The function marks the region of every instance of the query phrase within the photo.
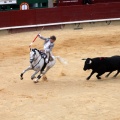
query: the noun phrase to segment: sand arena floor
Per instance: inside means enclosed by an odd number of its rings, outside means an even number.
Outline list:
[[[88,27],[78,30],[69,29],[57,30],[43,30],[42,33],[43,36],[47,37],[51,35],[56,35],[57,39],[54,50],[53,51],[54,55],[58,55],[68,61],[68,65],[64,66],[57,61],[55,66],[47,73],[48,81],[39,80],[39,83],[35,84],[33,82],[30,78],[34,71],[30,71],[24,74],[24,80],[20,80],[20,74],[25,68],[29,66],[29,48],[28,46],[34,38],[38,33],[38,31],[27,32],[21,33],[0,35],[0,97],[0,119],[3,120],[120,120],[120,74],[116,79],[111,77],[116,73],[114,72],[109,78],[105,78],[105,75],[102,75],[101,81],[96,79],[94,74],[88,82],[86,79],[89,74],[90,74],[91,70],[87,71],[83,71],[84,62],[82,58],[102,56],[120,55],[120,25],[111,25],[107,26]],[[33,46],[36,48],[41,49],[43,45],[43,40],[37,39]]]

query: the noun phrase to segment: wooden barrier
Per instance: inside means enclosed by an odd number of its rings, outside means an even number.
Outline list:
[[[0,12],[0,29],[8,29],[24,27],[29,26],[33,27],[38,26],[45,25],[60,24],[64,24],[64,22],[68,23],[70,22],[75,23],[73,22],[78,21],[80,22],[96,20],[101,19],[114,19],[120,18],[120,2],[118,3],[106,3],[108,4],[104,3],[100,4],[84,5],[73,6],[63,7],[51,8],[43,9],[45,8],[39,9],[28,10],[20,11],[8,11]]]

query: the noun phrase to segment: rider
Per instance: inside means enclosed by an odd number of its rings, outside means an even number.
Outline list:
[[[40,35],[42,34],[38,34],[39,38],[43,40],[44,40],[44,51],[43,49],[44,53],[48,54],[47,55],[46,62],[47,64],[50,58],[53,59],[52,56],[52,50],[54,46],[54,42],[56,41],[56,37],[53,35],[54,36],[50,36],[50,38],[45,38],[42,36]]]

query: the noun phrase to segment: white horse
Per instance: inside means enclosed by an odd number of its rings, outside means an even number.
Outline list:
[[[46,54],[36,49],[30,49],[30,66],[21,73],[20,76],[21,80],[23,79],[23,75],[26,71],[30,70],[34,70],[35,71],[33,75],[31,77],[32,81],[33,79],[36,84],[40,78],[44,75],[46,79],[47,79],[45,75],[46,72],[55,65],[56,61],[56,58],[59,59],[57,60],[63,64],[67,64],[67,62],[62,58],[58,56],[52,56],[53,59],[51,61],[50,59],[48,63],[44,62],[47,60],[45,60],[47,56],[46,55]],[[37,79],[35,76],[39,71],[40,73],[37,77]]]

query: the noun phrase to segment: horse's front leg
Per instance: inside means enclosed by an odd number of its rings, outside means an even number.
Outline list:
[[[34,79],[34,83],[37,83],[39,79],[44,75],[42,73],[41,75],[41,71],[39,75],[38,75],[36,79]]]
[[[38,70],[36,71],[35,72],[31,77],[31,81],[32,80],[37,77],[34,76],[40,71]]]
[[[23,71],[20,75],[20,79],[22,80],[23,79],[23,75],[26,71],[31,70],[32,70],[32,67],[30,65],[28,68]]]

